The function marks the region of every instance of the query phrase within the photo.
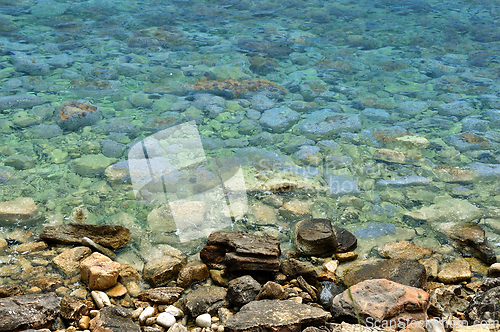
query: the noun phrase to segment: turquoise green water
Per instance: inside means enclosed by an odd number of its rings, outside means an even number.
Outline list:
[[[325,217],[356,232],[373,223],[382,233],[372,233],[361,245],[365,253],[386,232],[390,239],[407,239],[430,246],[441,243],[434,238],[435,226],[406,219],[409,212],[443,201],[451,202],[450,215],[456,198],[480,209],[473,217],[439,217],[436,222],[481,219],[492,244],[500,242],[496,230],[499,186],[500,100],[499,21],[500,7],[497,1],[176,1],[0,1],[0,96],[28,94],[42,98],[44,103],[34,107],[5,107],[0,116],[0,202],[10,201],[20,196],[34,199],[42,219],[26,224],[2,225],[0,236],[7,238],[16,227],[40,232],[43,224],[73,222],[79,209],[88,223],[122,224],[132,230],[134,240],[120,259],[140,264],[142,251],[164,242],[194,253],[208,231],[220,228],[277,236],[287,248],[295,222],[304,217]],[[197,132],[190,138],[201,140],[206,159],[197,155],[192,145],[180,143],[183,134],[172,133],[158,142],[161,156],[182,173],[182,181],[161,184],[168,194],[148,205],[134,194],[132,183],[126,177],[104,172],[109,167],[130,158],[129,150],[143,139],[188,121],[195,121]],[[71,129],[65,128],[60,113],[64,101],[87,100],[101,109],[98,122]],[[226,179],[216,174],[214,159],[234,156],[242,166],[244,200],[232,203]],[[151,213],[162,201],[194,201],[198,216],[178,210],[180,219],[193,224],[187,237],[166,217],[155,221]],[[319,127],[341,122],[340,129],[311,131],[307,124],[314,112],[328,109],[332,114],[310,120]],[[268,112],[274,108],[284,108],[288,114]],[[382,182],[401,178],[402,183]],[[195,196],[221,185],[204,196]],[[202,182],[214,176],[216,182]]]

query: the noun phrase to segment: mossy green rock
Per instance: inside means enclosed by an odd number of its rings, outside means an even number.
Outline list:
[[[108,158],[101,154],[97,154],[95,155],[85,155],[80,158],[74,160],[71,164],[71,169],[76,173],[82,176],[89,177],[93,177],[101,173],[103,173],[108,166],[116,162],[116,158]]]

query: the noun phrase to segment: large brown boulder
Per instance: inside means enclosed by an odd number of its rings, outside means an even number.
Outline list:
[[[125,245],[130,241],[129,230],[125,227],[114,225],[98,225],[76,224],[64,224],[66,225],[45,226],[40,238],[45,241],[52,242],[70,244],[82,244],[82,239],[85,237],[89,238],[93,241],[105,247],[116,249]]]

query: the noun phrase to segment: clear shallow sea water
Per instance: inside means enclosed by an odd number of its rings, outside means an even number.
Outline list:
[[[429,246],[442,244],[431,225],[406,221],[406,213],[449,199],[461,199],[481,208],[484,226],[492,244],[499,242],[494,209],[500,207],[497,166],[500,162],[500,107],[500,5],[495,1],[131,1],[25,1],[0,1],[0,96],[31,93],[47,102],[35,108],[6,108],[0,114],[0,201],[9,201],[20,196],[33,198],[43,219],[27,225],[3,225],[1,236],[8,239],[16,228],[41,231],[43,223],[64,223],[75,220],[75,215],[85,215],[88,223],[122,224],[132,230],[133,243],[118,258],[140,266],[145,251],[164,242],[194,254],[204,239],[183,241],[181,231],[167,228],[147,216],[160,204],[146,205],[137,200],[126,176],[115,182],[104,171],[108,166],[128,159],[132,146],[145,138],[182,123],[194,120],[202,145],[207,161],[181,144],[176,133],[160,144],[159,157],[175,159],[187,182],[173,182],[169,201],[185,199],[188,195],[178,192],[180,188],[214,175],[215,158],[236,157],[242,166],[247,202],[230,219],[224,207],[232,197],[222,189],[189,200],[204,203],[202,221],[189,234],[215,229],[219,221],[229,229],[276,236],[288,247],[295,222],[304,217],[325,217],[353,231],[370,230],[360,246],[368,256],[371,246],[387,240],[409,240]],[[84,99],[100,107],[101,117],[97,123],[72,130],[61,130],[57,116],[64,101]],[[327,109],[334,113],[315,122],[334,123],[342,117],[354,117],[359,121],[330,132],[309,132],[304,124],[316,112]],[[286,114],[267,112],[274,108],[287,108]],[[194,173],[188,170],[189,162],[196,165]],[[192,190],[201,193],[206,183]]]

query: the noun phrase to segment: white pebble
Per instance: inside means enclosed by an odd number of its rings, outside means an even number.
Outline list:
[[[196,319],[196,324],[201,327],[210,327],[212,323],[210,314],[206,313],[206,314],[199,315]]]
[[[140,307],[138,308],[133,311],[132,312],[132,317],[133,319],[137,319],[141,316],[140,315],[144,309],[145,308]]]
[[[142,312],[139,317],[139,320],[140,324],[144,324],[145,320],[153,316],[155,312],[155,310],[153,307],[149,306],[142,311]]]
[[[95,302],[98,308],[101,309],[106,306],[111,306],[111,303],[107,294],[101,291],[93,291],[92,290],[91,295]]]
[[[166,328],[168,328],[172,326],[176,323],[176,318],[171,314],[167,312],[162,312],[164,313],[160,313],[157,317],[156,323]]]
[[[177,318],[180,317],[184,316],[184,314],[182,310],[172,305],[169,305],[164,311],[164,312],[169,313],[173,316]]]

